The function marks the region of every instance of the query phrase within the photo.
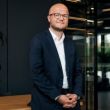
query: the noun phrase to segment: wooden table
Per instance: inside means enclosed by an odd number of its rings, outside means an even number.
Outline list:
[[[29,102],[31,98],[31,96],[29,95],[17,95],[15,96],[0,96],[0,110],[30,110],[32,109],[28,106],[27,105]]]

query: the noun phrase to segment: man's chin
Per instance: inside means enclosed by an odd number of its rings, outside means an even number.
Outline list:
[[[54,28],[55,30],[61,32],[65,30],[67,28]]]

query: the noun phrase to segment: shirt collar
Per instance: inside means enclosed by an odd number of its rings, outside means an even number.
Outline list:
[[[56,41],[63,42],[65,37],[65,36],[64,32],[62,36],[61,39],[57,38],[59,37],[55,35],[49,27],[49,30],[51,34],[54,41]]]

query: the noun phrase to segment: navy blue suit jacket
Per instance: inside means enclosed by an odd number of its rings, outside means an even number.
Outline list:
[[[55,101],[55,98],[60,95],[61,95],[61,91],[63,82],[63,76],[62,69],[59,57],[52,37],[49,31],[50,30],[48,30],[44,32],[36,35],[32,40],[31,44],[30,61],[33,78],[33,82],[32,99],[31,106],[32,104],[32,110],[63,110],[62,106],[59,103]],[[66,62],[66,68],[68,81],[69,87],[70,92],[79,95],[79,96],[82,95],[82,77],[81,68],[79,64],[79,60],[78,60],[74,44],[73,40],[69,38],[65,37],[64,42],[64,47]],[[75,107],[77,108],[73,110],[79,110],[79,108]]]

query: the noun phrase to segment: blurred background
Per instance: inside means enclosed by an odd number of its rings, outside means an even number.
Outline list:
[[[83,70],[84,78],[83,85],[83,89],[84,97],[82,97],[82,101],[84,105],[84,110],[110,110],[110,104],[109,106],[110,98],[110,22],[110,0],[43,0],[45,1],[37,0],[0,0],[0,96],[8,96],[26,94],[30,94],[31,90],[32,84],[30,69],[29,62],[29,58],[30,42],[33,36],[37,33],[44,30],[48,27],[47,17],[49,8],[52,3],[62,2],[67,5],[70,11],[69,25],[65,32],[70,37],[75,41]]]

